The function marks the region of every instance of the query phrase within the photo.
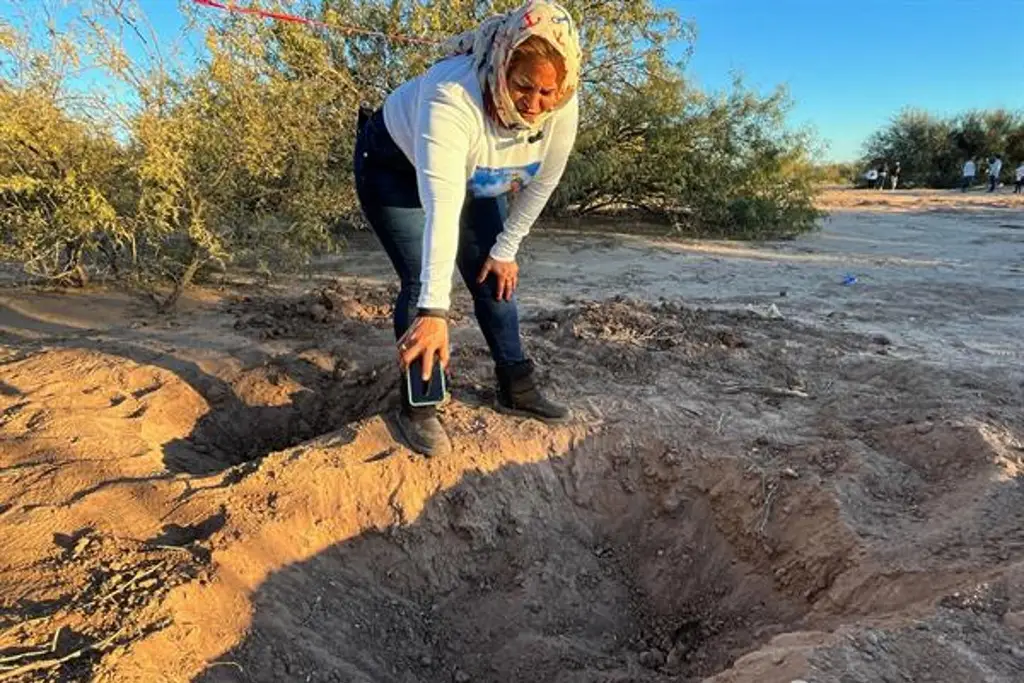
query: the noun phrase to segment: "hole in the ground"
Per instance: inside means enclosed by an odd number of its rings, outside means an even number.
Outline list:
[[[779,589],[766,553],[752,553],[735,539],[756,535],[740,521],[756,517],[756,504],[749,501],[762,484],[733,471],[734,487],[709,493],[717,473],[689,471],[657,446],[638,448],[625,439],[613,444],[586,445],[569,456],[527,465],[508,465],[493,474],[467,473],[456,488],[432,495],[414,522],[361,535],[272,574],[253,596],[254,615],[247,639],[222,659],[239,663],[255,681],[299,680],[314,671],[320,680],[373,681],[677,681],[719,673],[738,657],[792,626],[809,608],[802,585]],[[233,680],[229,667],[217,666],[196,679],[205,683]],[[403,519],[402,496],[393,494],[390,504]],[[779,550],[778,557],[799,565],[791,550]],[[816,584],[823,577],[807,575],[805,583]],[[848,549],[839,545],[832,552],[843,555]]]
[[[233,385],[219,384],[206,394],[210,408],[197,422],[187,438],[173,441],[164,447],[165,463],[170,470],[201,474],[216,472],[304,442],[316,436],[337,430],[351,423],[385,411],[394,400],[397,372],[392,362],[366,367],[355,367],[340,375],[335,371],[326,371],[304,362],[295,361],[286,366],[261,367],[245,372]]]

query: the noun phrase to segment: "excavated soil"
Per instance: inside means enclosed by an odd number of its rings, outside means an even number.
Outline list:
[[[452,399],[441,416],[456,445],[452,456],[428,460],[415,456],[396,439],[389,417],[397,378],[390,341],[390,285],[346,277],[273,289],[229,287],[191,299],[175,318],[160,318],[118,292],[57,293],[14,288],[3,293],[0,335],[0,681],[369,682],[525,681],[592,682],[720,682],[1024,681],[1024,383],[1013,362],[950,365],[908,350],[892,335],[803,324],[764,310],[723,310],[676,298],[585,297],[568,289],[559,307],[525,307],[523,333],[551,393],[574,406],[575,422],[556,429],[494,413],[491,367],[470,316],[455,321]]]

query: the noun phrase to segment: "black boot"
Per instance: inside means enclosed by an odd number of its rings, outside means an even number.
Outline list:
[[[517,416],[538,419],[548,423],[557,424],[567,422],[571,416],[570,410],[565,406],[553,402],[545,398],[536,386],[532,361],[527,360],[519,363],[497,366],[496,371],[499,388],[496,408],[500,412]]]
[[[407,388],[403,380],[401,386],[401,405],[396,420],[397,426],[400,433],[412,450],[427,457],[448,454],[451,450],[451,443],[437,416],[436,406],[416,407],[409,405]]]

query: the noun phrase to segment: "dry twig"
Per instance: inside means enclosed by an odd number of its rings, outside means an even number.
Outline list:
[[[98,643],[92,643],[82,647],[62,657],[43,659],[23,665],[8,669],[0,673],[0,681],[8,680],[36,671],[55,668],[92,652],[101,652],[108,647],[129,627],[127,623],[111,635]],[[62,625],[53,636],[49,652],[45,650],[35,653],[39,655],[51,653],[55,648],[59,635],[64,627]]]

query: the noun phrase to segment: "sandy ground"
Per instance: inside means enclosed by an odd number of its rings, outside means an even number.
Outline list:
[[[456,296],[453,401],[442,410],[456,452],[432,461],[413,456],[395,437],[389,418],[397,379],[389,339],[390,280],[384,259],[367,238],[304,278],[267,289],[234,284],[194,293],[174,317],[160,317],[128,294],[101,290],[61,293],[11,287],[0,291],[0,681],[238,682],[247,681],[461,682],[480,681],[790,683],[904,681],[1012,682],[1024,680],[1024,278],[1024,202],[1008,194],[833,192],[821,200],[833,212],[819,233],[790,242],[753,245],[537,231],[522,257],[523,334],[551,392],[574,406],[575,423],[556,429],[494,413],[491,369],[465,293]]]

